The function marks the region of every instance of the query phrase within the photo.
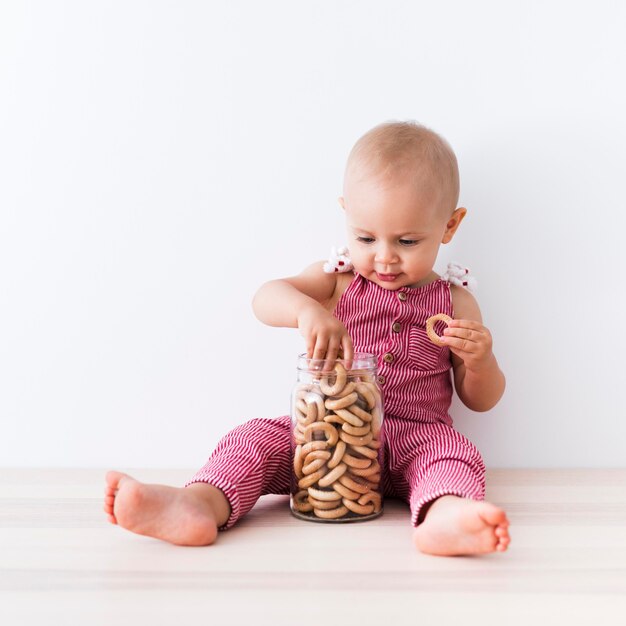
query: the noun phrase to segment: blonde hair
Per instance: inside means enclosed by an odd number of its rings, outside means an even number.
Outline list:
[[[346,175],[359,180],[373,175],[385,178],[407,177],[418,185],[423,186],[427,182],[432,190],[440,194],[442,207],[451,212],[457,207],[459,192],[459,176],[457,159],[451,147],[445,139],[430,129],[414,121],[389,121],[378,125],[367,132],[356,142],[349,155],[346,166]]]

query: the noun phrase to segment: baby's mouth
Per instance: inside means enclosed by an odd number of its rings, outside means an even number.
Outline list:
[[[378,279],[384,282],[391,282],[395,281],[398,275],[399,274],[385,274],[377,272],[376,273]]]

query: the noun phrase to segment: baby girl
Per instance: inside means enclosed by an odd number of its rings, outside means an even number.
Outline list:
[[[507,550],[510,540],[506,512],[485,500],[485,468],[479,450],[454,427],[449,412],[453,388],[464,405],[475,411],[487,411],[496,405],[505,390],[505,379],[493,352],[491,332],[483,325],[478,303],[461,281],[439,276],[433,269],[440,245],[451,241],[468,211],[458,206],[459,178],[456,156],[446,141],[436,133],[414,122],[387,122],[374,127],[358,140],[349,155],[344,175],[343,196],[338,199],[347,220],[348,252],[333,269],[320,260],[296,276],[269,281],[260,287],[252,302],[256,316],[267,325],[298,328],[304,338],[309,358],[349,361],[356,352],[377,354],[379,382],[384,398],[384,464],[380,478],[385,496],[402,499],[410,506],[414,545],[424,553],[441,555],[465,555]],[[132,531],[182,545],[206,545],[215,542],[219,530],[226,530],[251,509],[262,494],[289,494],[292,468],[289,415],[273,419],[252,419],[223,436],[207,462],[182,488],[144,483],[116,471],[107,473],[104,509],[110,521]],[[453,317],[437,345],[426,336],[426,320],[437,313]]]

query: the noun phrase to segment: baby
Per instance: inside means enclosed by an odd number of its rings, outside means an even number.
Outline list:
[[[271,326],[297,327],[305,340],[308,356],[317,359],[351,359],[355,351],[378,355],[379,380],[384,396],[385,451],[382,484],[386,496],[402,499],[410,506],[414,545],[422,552],[439,555],[465,555],[507,550],[510,540],[506,513],[496,505],[484,501],[485,467],[478,449],[453,427],[448,413],[454,388],[462,402],[473,411],[487,411],[497,404],[505,389],[505,379],[493,354],[491,333],[483,324],[477,300],[464,287],[443,279],[433,269],[440,245],[451,241],[467,212],[458,207],[459,179],[456,157],[447,142],[431,130],[412,122],[387,122],[373,128],[357,141],[347,160],[341,204],[347,220],[349,259],[337,272],[324,271],[324,262],[314,263],[297,276],[267,282],[257,291],[252,305],[259,320]],[[250,420],[224,436],[205,465],[183,488],[142,483],[115,470],[106,475],[105,510],[110,521],[130,530],[181,545],[208,545],[250,510],[262,494],[289,494],[291,478],[290,417]],[[455,318],[444,331],[440,347],[427,339],[425,321],[439,312]]]

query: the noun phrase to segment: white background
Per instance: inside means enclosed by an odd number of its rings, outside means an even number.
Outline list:
[[[620,2],[345,2],[146,2],[2,2],[0,21],[0,466],[196,467],[202,465],[221,435],[247,418],[285,415],[302,341],[297,331],[265,327],[253,317],[250,301],[262,281],[295,273],[346,240],[339,204],[345,158],[356,139],[374,125],[389,119],[415,119],[442,133],[456,150],[461,170],[461,203],[470,210],[454,242],[442,250],[436,270],[452,259],[468,265],[479,280],[477,296],[509,384],[504,399],[490,413],[472,413],[455,401],[451,410],[457,426],[479,446],[489,467],[624,466],[626,421],[624,406],[624,232],[626,11]]]

